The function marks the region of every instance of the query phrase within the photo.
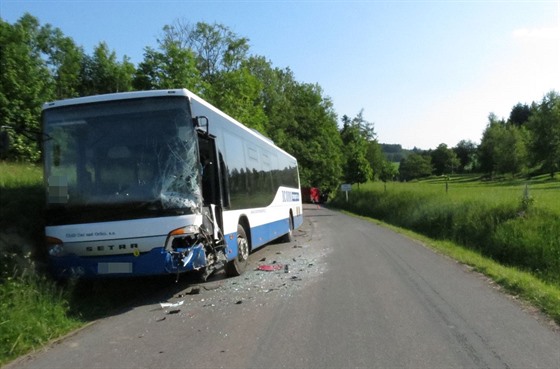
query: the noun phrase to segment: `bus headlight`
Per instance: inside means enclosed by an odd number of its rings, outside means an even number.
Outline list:
[[[66,253],[64,249],[63,243],[60,239],[53,237],[48,236],[47,235],[46,240],[47,249],[49,256],[55,257],[59,257],[65,255]]]
[[[189,226],[179,228],[174,230],[169,233],[166,239],[165,246],[165,250],[170,252],[180,247],[189,247],[196,240],[198,235],[200,231],[198,226],[194,225],[187,225]],[[186,243],[183,245],[178,245],[179,241],[181,243]]]

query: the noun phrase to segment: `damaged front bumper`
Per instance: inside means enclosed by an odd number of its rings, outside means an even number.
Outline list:
[[[189,248],[179,248],[171,252],[166,252],[166,257],[165,268],[168,273],[177,273],[194,270],[199,270],[207,266],[206,258],[206,254],[204,250],[204,246],[202,244],[198,244]]]
[[[49,262],[49,268],[52,275],[57,279],[80,278],[88,279],[110,277],[146,276],[155,275],[167,274],[167,260],[168,254],[163,247],[157,247],[148,252],[136,254],[130,254],[103,256],[90,256],[86,257],[73,254],[67,254],[63,256],[50,257]]]
[[[196,271],[203,270],[206,277],[210,274],[219,266],[226,262],[226,257],[224,251],[224,244],[213,239],[213,235],[200,226],[193,225],[188,226],[176,229],[169,233],[165,245],[165,250],[167,251],[166,262],[166,271],[170,273],[179,273],[189,271]]]
[[[50,237],[49,256],[49,268],[54,277],[61,279],[74,278],[97,278],[127,276],[141,276],[171,274],[175,274],[192,271],[203,271],[202,275],[206,277],[226,262],[224,243],[214,240],[213,236],[202,227],[192,225],[172,230],[167,236],[163,246],[154,245],[152,249],[141,251],[138,247],[121,254],[107,254],[86,256],[73,253],[75,246],[68,247],[58,239]],[[159,244],[163,243],[161,239]]]

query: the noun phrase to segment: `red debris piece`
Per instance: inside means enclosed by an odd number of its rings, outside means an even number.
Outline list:
[[[258,270],[265,271],[275,271],[283,269],[283,265],[281,264],[272,264],[270,265],[260,265],[258,266]]]

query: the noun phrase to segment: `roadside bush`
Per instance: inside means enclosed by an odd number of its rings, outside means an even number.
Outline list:
[[[39,167],[28,164],[9,164],[0,162],[0,282],[9,276],[20,273],[29,268],[28,261],[32,258],[35,267],[42,269],[45,258],[45,249],[41,246],[44,241],[44,212],[45,196],[42,181],[42,172]]]
[[[454,220],[455,214],[452,204],[441,204],[436,201],[432,200],[417,205],[410,213],[402,226],[411,229],[416,232],[421,233],[429,237],[439,239],[449,239],[453,237],[454,229]]]
[[[493,256],[491,251],[488,246],[492,241],[492,236],[501,223],[516,217],[517,211],[515,204],[508,204],[492,205],[479,201],[468,201],[458,205],[455,209],[454,230],[453,235],[450,239],[457,243],[479,251],[489,256]]]
[[[331,204],[339,208],[384,221],[390,224],[408,229],[435,239],[448,240],[475,250],[504,264],[514,266],[529,271],[550,282],[560,283],[560,223],[556,215],[528,206],[521,201],[491,202],[475,199],[455,201],[444,195],[427,192],[404,190],[386,191],[369,188],[352,190],[350,201],[346,202],[344,194],[336,196]]]
[[[68,293],[46,277],[37,275],[33,270],[26,269],[16,277],[9,277],[0,283],[0,365],[29,351],[39,347],[49,340],[59,336],[78,326],[83,323],[75,319],[68,317]]]
[[[560,283],[560,223],[557,217],[544,211],[532,211],[500,224],[492,235],[492,239],[489,245],[491,255],[501,262],[530,270],[546,280]]]

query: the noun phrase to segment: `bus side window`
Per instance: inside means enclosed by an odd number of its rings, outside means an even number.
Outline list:
[[[222,194],[222,206],[225,208],[229,207],[229,202],[228,179],[228,170],[221,152],[218,152],[219,158],[219,165],[222,184],[221,182]]]

